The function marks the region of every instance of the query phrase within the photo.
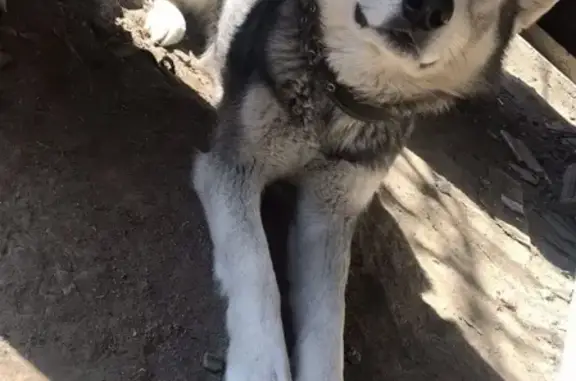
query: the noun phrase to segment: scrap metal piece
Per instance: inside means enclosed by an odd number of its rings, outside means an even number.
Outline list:
[[[539,162],[535,157],[532,152],[526,145],[523,141],[519,139],[514,137],[504,130],[500,130],[501,134],[504,139],[514,154],[517,160],[526,164],[527,167],[541,176],[549,183],[551,182],[547,174],[544,169]]]
[[[520,176],[521,179],[533,185],[538,185],[539,181],[538,177],[534,175],[534,173],[520,166],[513,163],[509,163],[508,165],[511,170],[512,170]]]

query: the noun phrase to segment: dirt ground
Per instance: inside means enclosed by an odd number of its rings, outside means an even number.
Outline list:
[[[210,245],[199,204],[187,182],[193,147],[204,147],[214,116],[208,101],[210,81],[185,57],[186,47],[170,52],[146,46],[141,26],[142,10],[130,5],[117,25],[102,22],[113,13],[93,2],[13,0],[0,28],[0,45],[14,60],[0,71],[0,380],[23,381],[167,381],[215,379],[202,369],[200,360],[205,350],[221,353],[225,346],[221,302],[213,290]],[[556,206],[564,169],[576,159],[575,119],[559,115],[520,80],[507,76],[504,89],[490,99],[462,104],[449,115],[426,121],[385,180],[385,186],[360,223],[354,244],[348,296],[346,380],[423,381],[529,381],[552,380],[560,353],[576,255],[576,220],[572,211]],[[534,152],[550,179],[535,186],[519,180],[509,164],[516,160],[499,133],[503,129],[523,140]],[[264,206],[273,249],[281,243],[290,209],[289,195],[272,194]],[[513,213],[501,203],[501,194],[520,193],[524,214]],[[173,61],[178,77],[172,77],[155,62],[165,56]],[[574,111],[574,98],[565,100],[569,112]],[[134,49],[132,42],[151,51]]]

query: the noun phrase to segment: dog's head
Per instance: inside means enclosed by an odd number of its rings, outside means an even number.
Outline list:
[[[319,0],[325,30],[324,34],[329,51],[329,60],[343,82],[353,86],[370,97],[383,97],[390,101],[421,97],[427,94],[441,94],[460,97],[476,91],[486,83],[488,74],[497,72],[505,49],[511,37],[551,8],[558,0]]]

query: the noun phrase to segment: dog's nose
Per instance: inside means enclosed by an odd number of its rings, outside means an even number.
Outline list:
[[[437,29],[448,23],[452,16],[454,11],[454,0],[403,0],[403,16],[411,23],[413,28],[428,31]]]

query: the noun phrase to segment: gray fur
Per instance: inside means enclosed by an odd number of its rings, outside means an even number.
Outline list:
[[[432,36],[416,58],[394,49],[378,31],[397,10],[398,0],[365,0],[357,2],[363,10],[376,12],[367,17],[365,26],[354,23],[355,0],[319,0],[329,61],[341,81],[374,103],[383,105],[390,117],[384,121],[367,123],[352,118],[335,106],[315,80],[300,49],[297,0],[227,0],[233,18],[221,17],[214,59],[223,69],[224,96],[218,110],[219,122],[213,137],[210,151],[196,155],[191,181],[204,209],[214,247],[215,274],[228,301],[226,319],[230,342],[227,355],[226,381],[292,381],[280,311],[280,296],[260,215],[260,197],[265,186],[278,179],[289,179],[298,186],[299,192],[296,217],[291,228],[289,243],[290,298],[296,337],[293,367],[297,381],[338,381],[343,379],[343,344],[344,298],[349,262],[349,249],[356,220],[378,189],[381,180],[410,135],[415,117],[444,110],[457,99],[472,96],[490,87],[498,77],[502,57],[519,19],[527,19],[515,0],[463,0],[451,23]]]

